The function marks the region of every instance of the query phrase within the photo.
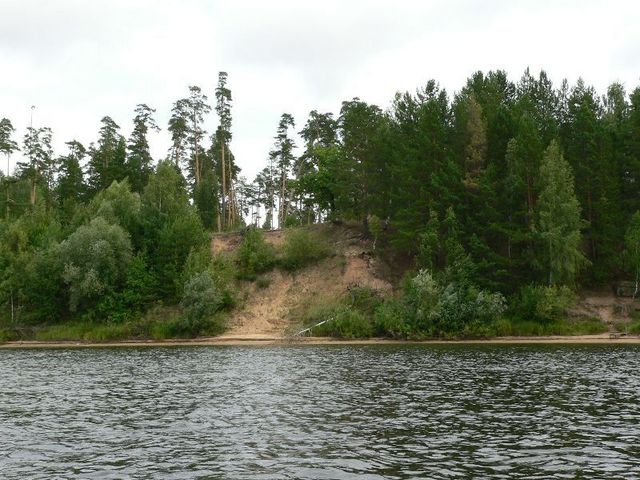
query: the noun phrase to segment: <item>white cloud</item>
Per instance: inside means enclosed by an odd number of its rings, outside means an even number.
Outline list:
[[[144,102],[156,108],[158,124],[165,127],[173,101],[186,94],[188,85],[199,84],[212,98],[219,69],[228,71],[234,98],[234,154],[250,179],[266,159],[281,112],[291,112],[301,128],[310,109],[338,112],[341,101],[357,96],[386,108],[396,90],[414,90],[432,77],[453,94],[474,70],[505,69],[515,81],[527,65],[535,71],[543,67],[557,83],[566,76],[572,83],[580,76],[603,92],[611,81],[623,81],[629,89],[638,85],[640,68],[640,34],[637,29],[640,7],[636,1],[443,1],[396,0],[392,1],[238,1],[60,0],[49,2],[30,0],[0,0],[0,116],[10,117],[22,137],[29,120],[29,106],[36,104],[34,124],[52,126],[57,153],[63,153],[65,141],[76,138],[87,144],[95,139],[101,117],[110,114],[128,135],[134,106]],[[165,156],[169,141],[165,130],[151,138],[154,156]],[[217,123],[213,114],[207,123],[211,132]]]

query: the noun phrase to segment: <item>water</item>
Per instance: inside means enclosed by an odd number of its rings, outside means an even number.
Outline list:
[[[264,479],[545,478],[640,478],[640,349],[632,346],[395,346],[346,346],[138,348],[0,351],[0,477],[4,479],[50,478],[116,478],[181,479],[185,478]]]

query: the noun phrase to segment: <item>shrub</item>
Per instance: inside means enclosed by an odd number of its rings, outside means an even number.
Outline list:
[[[512,301],[510,312],[511,316],[522,321],[532,321],[544,323],[561,319],[565,317],[567,309],[575,303],[576,299],[575,295],[568,287],[562,286],[538,286],[530,285],[522,288]]]
[[[414,278],[409,281],[405,291],[407,333],[414,337],[488,336],[490,332],[489,325],[497,319],[505,310],[505,299],[500,293],[491,293],[477,288],[469,282],[460,282],[452,281],[443,288],[428,270],[421,270]]]
[[[344,305],[335,309],[327,319],[327,322],[317,327],[313,328],[313,334],[321,336],[329,336],[348,339],[361,338],[367,338],[373,335],[374,331],[373,326],[367,317],[360,312]]]
[[[270,280],[267,276],[262,276],[257,279],[256,283],[257,287],[261,289],[265,289],[269,287],[270,285]]]
[[[182,329],[182,333],[197,335],[224,305],[224,297],[216,286],[212,277],[208,272],[202,272],[189,280],[185,285],[181,305],[183,310],[182,323],[179,322],[178,330]]]
[[[331,252],[329,246],[321,239],[306,230],[297,229],[287,231],[280,260],[280,264],[285,270],[294,271],[307,266],[327,257]]]
[[[236,254],[237,274],[237,278],[252,281],[256,279],[257,274],[263,273],[271,269],[275,263],[275,255],[272,247],[266,243],[264,236],[261,230],[251,226],[246,232],[238,249]]]
[[[408,315],[406,304],[399,300],[395,299],[391,299],[383,303],[376,308],[374,315],[374,327],[376,335],[399,339],[408,337],[409,332],[409,328],[406,322]]]
[[[192,248],[186,260],[181,276],[182,285],[180,289],[181,295],[185,284],[193,277],[206,271],[210,275],[223,297],[224,308],[231,308],[235,303],[233,284],[236,273],[236,269],[231,258],[225,255],[220,254],[212,257],[208,244],[197,248]]]
[[[355,309],[368,316],[372,315],[378,307],[382,304],[383,300],[378,291],[373,288],[356,286],[349,290],[351,306]]]

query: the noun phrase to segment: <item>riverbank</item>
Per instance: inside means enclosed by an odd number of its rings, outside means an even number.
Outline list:
[[[614,339],[608,334],[596,335],[562,336],[516,337],[502,337],[487,339],[461,340],[428,340],[420,341],[396,340],[377,338],[355,340],[343,340],[326,337],[299,337],[295,338],[263,335],[244,335],[209,337],[190,339],[152,340],[136,340],[111,342],[47,341],[14,341],[0,344],[0,349],[41,348],[105,348],[128,347],[164,347],[187,346],[238,346],[309,345],[372,345],[431,344],[435,345],[450,344],[640,344],[640,336],[622,336]]]

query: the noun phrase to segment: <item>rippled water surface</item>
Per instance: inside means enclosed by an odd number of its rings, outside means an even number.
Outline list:
[[[640,348],[629,346],[346,346],[212,347],[0,351],[0,475],[3,479],[50,478],[249,478],[253,479],[356,478],[640,478]]]

